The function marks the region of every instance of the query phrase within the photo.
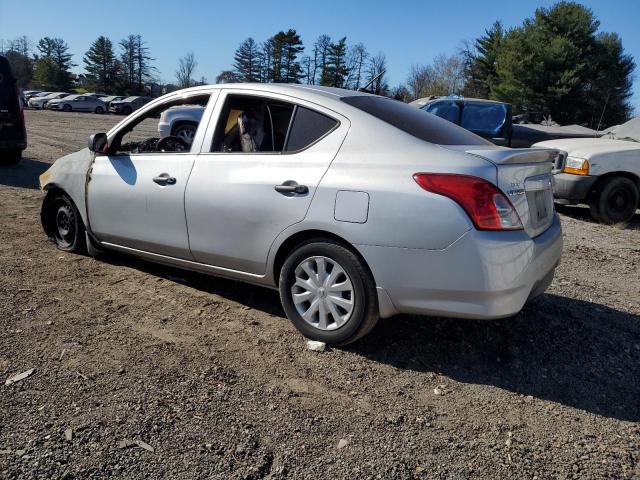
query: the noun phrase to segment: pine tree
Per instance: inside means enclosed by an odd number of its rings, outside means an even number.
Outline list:
[[[41,85],[58,90],[62,90],[69,89],[71,85],[71,77],[70,68],[76,65],[72,63],[72,55],[68,53],[69,47],[63,39],[59,38],[44,37],[38,43],[37,48],[40,54],[36,59],[37,80]],[[46,80],[47,83],[41,83]]]
[[[118,63],[113,48],[111,40],[103,36],[99,36],[92,44],[90,48],[85,54],[83,60],[85,64],[85,69],[92,79],[96,87],[106,93],[113,93],[116,87],[117,73]]]
[[[259,82],[261,77],[260,72],[260,50],[258,44],[250,37],[240,44],[234,55],[234,70],[241,82]]]
[[[119,43],[121,50],[120,59],[121,69],[120,88],[129,94],[143,94],[145,91],[145,83],[153,79],[153,74],[155,70],[150,63],[153,59],[150,55],[148,48],[140,35],[135,35],[131,34]]]
[[[269,80],[274,82],[291,83],[299,83],[302,76],[302,69],[297,57],[304,49],[300,36],[293,29],[289,29],[287,32],[281,31],[269,39],[270,53]]]
[[[329,45],[326,63],[320,83],[322,85],[336,87],[340,88],[344,86],[345,81],[349,73],[346,63],[347,50],[346,41],[346,37],[342,37],[338,42]]]

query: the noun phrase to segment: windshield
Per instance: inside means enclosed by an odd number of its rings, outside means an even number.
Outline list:
[[[640,142],[640,117],[637,117],[629,121],[612,129],[609,134],[611,138],[622,140],[629,140],[633,141]]]
[[[383,97],[367,95],[343,97],[342,101],[371,115],[417,138],[431,143],[445,145],[485,145],[490,143],[480,137],[452,123],[398,101]]]

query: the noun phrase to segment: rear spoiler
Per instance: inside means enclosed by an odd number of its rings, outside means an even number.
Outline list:
[[[555,162],[558,157],[565,153],[557,149],[537,148],[523,148],[509,149],[511,148],[497,149],[489,148],[487,149],[476,149],[466,150],[466,153],[480,157],[490,161],[495,164],[499,165],[506,164],[513,164]]]

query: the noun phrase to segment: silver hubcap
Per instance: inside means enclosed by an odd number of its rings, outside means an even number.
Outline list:
[[[181,128],[176,132],[176,136],[182,139],[188,143],[189,145],[192,143],[195,132],[193,129],[189,128]]]
[[[354,292],[351,280],[342,267],[335,261],[327,257],[318,256],[305,259],[295,268],[295,281],[291,289],[292,298],[297,311],[304,320],[312,326],[321,330],[334,330],[345,324],[349,319],[352,313],[354,305]]]

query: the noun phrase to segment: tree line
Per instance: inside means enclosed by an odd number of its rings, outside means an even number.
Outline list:
[[[334,39],[322,34],[306,49],[300,36],[295,29],[282,30],[260,43],[250,37],[241,42],[234,54],[231,68],[218,73],[216,82],[302,83],[358,90],[366,85],[368,91],[406,101],[428,96],[457,95],[498,100],[513,104],[514,113],[539,112],[563,124],[575,123],[597,128],[624,122],[634,113],[630,102],[635,61],[624,50],[620,37],[614,33],[600,31],[600,24],[592,10],[572,1],[561,1],[548,8],[539,8],[520,25],[507,29],[498,20],[478,38],[464,42],[456,53],[438,55],[429,63],[411,65],[407,80],[390,89],[386,76],[387,60],[383,52],[372,55],[362,43],[349,44],[346,37]],[[144,94],[147,83],[155,81],[157,74],[148,47],[140,35],[131,34],[115,46],[109,38],[100,35],[83,56],[86,84],[91,88],[107,93]],[[8,42],[0,42],[0,52],[8,58],[21,86],[34,85],[51,90],[68,90],[71,86],[72,57],[67,44],[60,38],[42,37],[33,51],[27,38],[23,36]],[[193,53],[187,53],[179,62],[175,73],[177,85],[166,86],[164,91],[206,83],[204,76],[198,82],[192,77],[198,64]]]
[[[464,96],[498,100],[512,104],[514,113],[539,112],[562,124],[580,124],[595,128],[623,123],[635,113],[630,102],[635,61],[624,50],[621,39],[617,34],[599,31],[600,24],[592,10],[574,2],[562,1],[549,8],[538,8],[532,17],[525,19],[521,25],[506,30],[499,20],[474,41],[465,43],[456,55],[436,57],[431,64],[413,66],[406,84],[399,91],[400,97],[409,100],[430,95],[460,94]]]
[[[156,71],[152,64],[153,59],[146,44],[140,35],[131,34],[119,42],[117,51],[111,40],[104,36],[97,37],[83,57],[83,63],[86,72],[84,82],[87,87],[107,93],[141,94],[145,93],[146,85],[155,78]],[[77,65],[73,63],[68,44],[61,38],[44,37],[38,41],[33,52],[28,37],[22,36],[14,40],[1,44],[0,52],[8,58],[19,84],[23,86],[33,85],[50,91],[66,91],[72,89],[74,85],[71,69]]]
[[[387,95],[390,90],[385,78],[386,58],[384,54],[371,55],[362,43],[348,45],[346,36],[335,40],[326,34],[320,35],[315,41],[307,55],[300,35],[293,29],[277,33],[263,42],[257,42],[250,37],[243,41],[235,51],[232,69],[222,71],[217,77],[217,83],[241,82],[278,83],[300,83],[358,90],[371,82],[369,89],[378,94]]]

